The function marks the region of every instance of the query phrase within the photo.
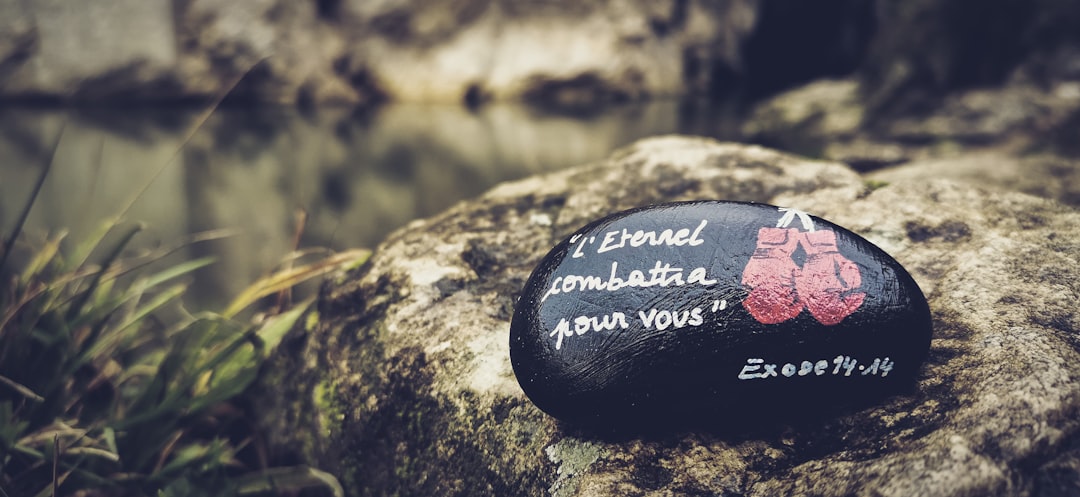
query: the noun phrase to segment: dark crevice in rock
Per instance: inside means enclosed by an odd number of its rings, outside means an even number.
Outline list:
[[[757,99],[817,78],[842,76],[852,73],[861,62],[868,42],[875,32],[874,2],[859,0],[824,0],[809,2],[798,0],[764,0],[756,27],[744,44],[745,87],[748,99]]]
[[[444,277],[435,282],[434,286],[439,292],[439,299],[445,298],[461,290],[466,287],[467,282],[458,278],[454,278]]]
[[[526,90],[522,91],[522,99],[536,110],[557,114],[586,118],[600,112],[612,104],[626,102],[641,97],[625,88],[621,88],[599,75],[588,73],[568,79],[542,78],[538,77],[533,79]]]
[[[12,35],[7,33],[0,33],[0,48],[7,49],[6,53],[0,50],[0,81],[3,81],[16,70],[33,56],[38,46],[38,37],[35,29],[27,29],[25,32]]]
[[[345,317],[348,325],[363,329],[371,327],[394,301],[400,298],[398,290],[400,283],[394,283],[389,275],[381,275],[372,286],[354,283],[348,288],[335,288],[330,281],[325,284],[319,300],[319,311],[321,315]],[[359,281],[368,268],[364,266],[349,275],[355,275],[355,281]]]
[[[476,275],[482,279],[497,270],[499,266],[499,256],[491,249],[494,247],[488,247],[484,239],[478,238],[468,240],[466,249],[462,252],[461,257],[464,262],[471,268]]]
[[[845,158],[844,162],[854,170],[860,173],[866,173],[901,164],[907,161],[905,158],[857,158],[854,157],[850,158]]]
[[[1065,119],[1054,129],[1049,132],[1048,141],[1054,149],[1060,154],[1076,158],[1080,158],[1080,140],[1077,139],[1078,130],[1080,130],[1080,109],[1076,109],[1069,117]],[[1073,194],[1075,198],[1063,199],[1068,203],[1075,205],[1080,204],[1080,193]],[[1066,166],[1061,173],[1071,173],[1073,168]],[[1079,55],[1076,60],[1080,60]]]
[[[264,59],[256,64],[247,71],[223,100],[224,103],[232,105],[249,105],[262,101],[275,100],[275,87],[282,82],[276,77],[274,69],[269,61]]]
[[[490,95],[487,94],[480,83],[471,83],[467,88],[462,98],[462,102],[469,110],[476,110],[484,103],[490,99]]]
[[[918,0],[907,2],[879,2],[879,22],[882,29],[873,41],[865,65],[860,72],[870,108],[875,114],[886,115],[909,113],[914,109],[932,110],[944,95],[959,89],[1001,84],[1025,59],[1052,52],[1059,46],[1076,41],[1080,35],[1075,27],[1080,20],[1080,4],[1066,0],[1047,0],[1029,2],[1010,0],[973,1],[969,0]]]
[[[357,112],[369,112],[376,104],[388,101],[388,95],[378,84],[375,78],[364,64],[356,62],[349,54],[343,54],[333,59],[330,65],[332,72],[348,85],[354,89],[362,102],[369,105],[362,105],[357,107]]]
[[[688,4],[689,0],[673,0],[671,4],[669,15],[665,18],[654,17],[649,19],[649,24],[651,32],[658,38],[663,38],[683,28],[685,24],[688,12]]]
[[[672,471],[657,464],[644,463],[637,466],[634,475],[634,482],[641,488],[648,491],[653,491],[661,489],[669,485],[672,481],[674,476]]]
[[[534,194],[526,194],[518,205],[519,212],[526,211],[535,207],[542,210],[547,210],[558,209],[565,205],[567,199],[567,195],[546,195],[538,199]]]
[[[1018,465],[1019,470],[1015,473],[1023,478],[1018,484],[1030,489],[1030,494],[1036,497],[1072,497],[1080,494],[1080,430],[1076,430],[1062,443],[1061,451],[1049,457],[1045,456],[1022,461]],[[1080,416],[1080,412],[1073,415]]]
[[[933,239],[950,243],[970,239],[972,232],[970,228],[966,223],[960,221],[950,220],[942,223],[936,226],[927,226],[914,222],[909,222],[905,224],[908,238],[915,242],[920,243]]]
[[[975,331],[963,323],[962,315],[957,310],[950,308],[943,308],[935,303],[945,296],[936,296],[930,300],[932,311],[932,322],[935,338],[963,339],[967,339],[973,336]],[[931,348],[931,354],[934,354],[935,348]],[[950,355],[946,353],[942,353],[946,358]]]
[[[1073,395],[1067,402],[1067,408],[1058,413],[1056,421],[1068,432],[1051,447],[1044,441],[1035,441],[1037,448],[1031,451],[1029,455],[1011,464],[1013,470],[1010,475],[1014,484],[1036,496],[1069,496],[1080,495],[1080,395]]]
[[[347,81],[351,87],[366,98],[368,102],[375,103],[382,102],[388,99],[387,95],[378,85],[372,74],[365,69],[359,69],[347,75]]]
[[[933,431],[934,422],[922,416],[901,416],[890,425],[885,425],[881,419],[884,414],[909,413],[930,398],[935,398],[926,392],[919,391],[887,399],[882,405],[858,411],[853,411],[842,417],[813,424],[804,424],[792,427],[790,431],[780,436],[772,445],[790,447],[785,458],[762,458],[751,468],[756,472],[766,476],[786,473],[792,468],[811,461],[833,458],[840,460],[865,461],[873,460],[897,448],[883,445],[881,440],[893,440],[904,443],[920,438],[923,434]],[[943,420],[942,416],[937,417],[938,422]],[[790,439],[786,444],[783,439]]]
[[[340,169],[325,171],[321,181],[321,193],[328,206],[334,211],[340,213],[345,211],[353,202],[352,195],[346,172]]]
[[[682,175],[667,168],[661,168],[654,184],[657,197],[677,198],[689,192],[697,190],[701,187],[701,181],[696,179],[687,179]]]
[[[151,81],[147,81],[139,75],[146,70],[145,64],[138,63],[133,64],[108,71],[93,78],[84,80],[77,91],[70,98],[77,101],[116,102],[136,103],[140,101],[148,101],[179,94],[180,83],[167,77],[162,77]]]
[[[391,10],[379,13],[370,20],[369,27],[377,35],[395,44],[402,46],[412,46],[426,49],[435,47],[452,39],[482,17],[492,3],[487,0],[455,0],[447,2],[397,5]]]
[[[338,19],[342,12],[342,8],[343,0],[315,0],[316,13],[318,18],[328,21],[333,21]]]
[[[407,43],[412,37],[411,22],[411,13],[405,9],[401,9],[381,14],[374,18],[371,23],[371,28],[381,36],[393,42],[401,44]]]

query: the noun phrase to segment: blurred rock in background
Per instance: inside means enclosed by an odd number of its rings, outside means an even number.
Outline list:
[[[90,0],[83,2],[1,0],[0,5],[0,96],[7,98],[40,98],[70,101],[153,99],[203,99],[227,91],[238,80],[234,98],[283,103],[368,103],[384,98],[402,101],[478,103],[488,99],[529,99],[568,106],[705,92],[713,86],[716,75],[734,73],[740,66],[740,46],[754,27],[759,1],[639,0],[525,2],[476,0],[407,1],[323,0],[300,2],[281,0],[246,0],[223,2],[200,0]]]

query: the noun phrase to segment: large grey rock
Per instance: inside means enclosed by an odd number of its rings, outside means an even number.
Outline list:
[[[1055,202],[1021,194],[994,194],[946,181],[904,180],[874,189],[841,164],[810,161],[764,149],[693,138],[665,137],[641,141],[598,164],[506,184],[430,219],[416,221],[390,236],[365,266],[324,287],[316,307],[286,340],[264,379],[257,406],[275,449],[337,473],[351,495],[555,495],[559,496],[820,495],[943,496],[966,495],[1074,495],[1080,491],[1080,315],[1075,302],[1080,290],[1079,214]],[[893,255],[910,270],[929,298],[935,322],[935,339],[914,393],[832,419],[732,434],[723,430],[642,437],[604,437],[563,426],[534,408],[517,386],[508,359],[508,327],[515,299],[534,265],[558,240],[591,219],[635,205],[695,198],[755,200],[800,207],[857,231]]]

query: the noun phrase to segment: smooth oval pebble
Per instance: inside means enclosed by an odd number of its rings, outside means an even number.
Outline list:
[[[932,322],[925,297],[905,269],[877,246],[844,228],[797,210],[752,203],[701,201],[657,205],[621,212],[591,223],[557,245],[535,268],[517,304],[510,331],[511,363],[522,390],[538,408],[563,421],[597,426],[628,427],[724,422],[787,421],[814,418],[840,407],[868,403],[910,388],[928,351]]]

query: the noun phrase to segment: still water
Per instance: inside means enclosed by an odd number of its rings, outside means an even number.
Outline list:
[[[472,110],[457,106],[393,104],[370,111],[218,108],[207,116],[203,110],[184,108],[98,108],[85,109],[0,108],[0,231],[6,239],[43,166],[51,161],[52,168],[27,223],[25,241],[37,240],[65,228],[69,244],[85,238],[106,220],[120,214],[125,223],[142,223],[146,228],[137,235],[132,251],[174,245],[194,233],[225,228],[235,233],[228,238],[185,246],[163,263],[211,255],[218,261],[197,273],[187,299],[191,307],[218,309],[233,295],[278,264],[293,248],[298,212],[307,214],[300,246],[338,249],[375,246],[390,232],[415,219],[433,215],[459,201],[478,195],[497,183],[600,160],[614,149],[646,136],[679,133],[738,139],[738,119],[730,105],[698,102],[658,101],[613,107],[583,115],[550,114],[519,105],[495,104]],[[20,244],[25,255],[33,243]]]

